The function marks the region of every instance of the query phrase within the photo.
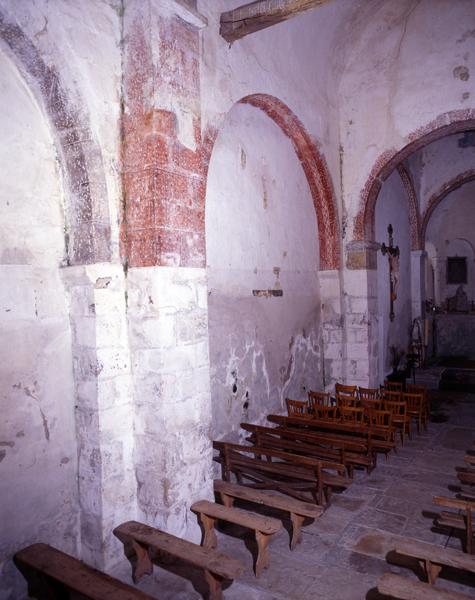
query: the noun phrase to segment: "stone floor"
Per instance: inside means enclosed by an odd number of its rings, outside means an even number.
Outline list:
[[[417,577],[412,570],[386,562],[386,554],[391,550],[391,541],[398,535],[461,549],[461,541],[447,532],[435,531],[431,516],[437,509],[431,502],[433,495],[453,495],[448,486],[457,484],[454,467],[463,464],[464,450],[472,446],[475,435],[475,394],[447,394],[435,396],[434,406],[436,422],[431,422],[427,431],[409,441],[386,461],[381,457],[376,468],[369,476],[361,471],[355,472],[354,483],[344,493],[335,495],[331,505],[321,518],[304,527],[302,543],[290,553],[288,531],[284,528],[270,544],[270,567],[256,580],[252,570],[253,540],[244,531],[224,530],[219,534],[219,550],[238,558],[247,566],[244,576],[225,590],[225,600],[330,600],[382,599],[375,588],[379,576],[386,572],[398,573],[410,577]],[[178,567],[173,569],[179,576],[168,570],[156,568],[153,576],[139,586],[161,600],[200,599],[207,589],[199,573]],[[438,586],[463,591],[475,598],[475,577],[464,580],[464,585],[449,579],[439,579]]]

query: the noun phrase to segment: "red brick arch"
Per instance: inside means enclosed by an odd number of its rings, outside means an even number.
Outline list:
[[[475,180],[475,170],[469,170],[459,174],[448,182],[444,183],[442,187],[434,194],[431,197],[428,202],[422,218],[421,233],[421,237],[422,249],[425,242],[426,233],[428,224],[433,213],[437,206],[452,192],[466,184]]]
[[[403,148],[387,150],[378,158],[373,167],[366,183],[360,195],[360,208],[355,220],[353,236],[354,240],[374,241],[375,217],[375,206],[382,185],[392,172],[399,164],[413,153],[426,145],[449,135],[475,128],[475,109],[467,109],[446,112],[424,126],[416,130],[408,136],[408,142]]]
[[[240,99],[236,104],[246,104],[262,110],[269,118],[273,120],[291,142],[300,161],[310,189],[316,213],[318,231],[320,258],[320,270],[339,269],[341,262],[341,241],[335,195],[332,180],[324,157],[318,147],[318,143],[312,138],[300,120],[285,103],[273,96],[266,94],[253,94]],[[204,161],[207,169],[218,131],[214,130],[205,137],[204,144]]]
[[[94,139],[86,116],[73,106],[62,83],[60,75],[54,66],[47,65],[34,43],[30,40],[17,23],[10,22],[0,11],[0,45],[16,66],[47,118],[55,141],[65,179],[67,204],[66,242],[67,262],[71,264],[90,264],[96,262],[108,261],[111,255],[110,240],[110,226],[105,177],[100,149]]]
[[[407,195],[409,220],[410,230],[411,250],[416,250],[421,249],[421,238],[420,215],[418,204],[417,197],[412,178],[409,172],[403,164],[401,164],[396,167]]]

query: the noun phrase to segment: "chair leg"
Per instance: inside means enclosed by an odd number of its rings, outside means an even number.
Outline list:
[[[258,554],[255,567],[255,573],[256,577],[259,577],[263,570],[269,566],[269,561],[268,546],[271,536],[256,530],[256,539],[258,547]]]

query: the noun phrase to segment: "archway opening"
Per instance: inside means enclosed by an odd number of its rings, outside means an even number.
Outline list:
[[[285,397],[301,398],[306,396],[306,390],[321,386],[319,342],[320,307],[318,277],[319,247],[314,206],[307,179],[291,142],[278,125],[262,111],[246,104],[236,104],[230,112],[214,146],[208,173],[206,208],[206,224],[211,385],[214,438],[239,431],[240,421],[262,422],[268,413],[282,410]]]

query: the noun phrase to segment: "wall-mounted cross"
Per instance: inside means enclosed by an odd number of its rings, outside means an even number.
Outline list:
[[[389,224],[387,229],[388,233],[388,246],[383,242],[381,246],[381,251],[383,255],[388,255],[389,267],[390,295],[390,312],[389,317],[392,322],[395,316],[394,309],[394,302],[397,297],[397,289],[399,282],[399,260],[400,252],[398,246],[394,246],[393,233],[393,228],[391,224]]]

